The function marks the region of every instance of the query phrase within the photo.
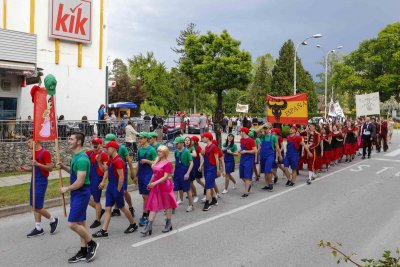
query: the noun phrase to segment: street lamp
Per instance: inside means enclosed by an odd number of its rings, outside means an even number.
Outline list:
[[[300,43],[296,45],[294,56],[294,95],[296,95],[297,88],[296,86],[297,80],[296,82],[297,74],[296,70],[297,58],[297,51],[300,45],[307,45],[307,43],[306,41],[313,38],[320,38],[323,36],[320,34],[315,34],[305,39]]]
[[[336,50],[334,49],[330,50],[327,52],[325,52],[325,51],[321,45],[317,45],[316,47],[322,49],[323,52],[325,57],[324,59],[325,61],[325,94],[324,99],[325,105],[324,109],[325,119],[327,118],[327,96],[328,78],[328,58],[330,53],[334,53],[338,50],[344,47],[340,45],[336,47]],[[333,97],[333,91],[332,93],[332,99]]]

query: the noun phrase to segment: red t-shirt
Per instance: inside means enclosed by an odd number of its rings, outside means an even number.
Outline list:
[[[294,145],[296,150],[298,150],[300,146],[300,144],[302,140],[302,138],[301,137],[297,135],[292,136],[288,135],[290,136],[287,136],[287,141],[289,142],[293,142],[294,140]]]
[[[112,169],[117,180],[119,179],[117,169],[122,169],[124,173],[124,163],[122,159],[118,154],[115,158],[110,158],[108,161],[108,165],[109,167],[112,163]]]
[[[49,163],[52,163],[51,156],[50,152],[43,148],[38,151],[35,151],[35,159],[36,159],[38,163],[45,165]],[[48,177],[49,175],[49,171],[45,170],[40,167],[39,168],[43,176]],[[39,159],[38,158],[39,154],[42,152],[43,150],[43,152]]]
[[[241,143],[241,147],[245,146],[246,144],[245,150],[252,150],[254,146],[255,148],[256,146],[255,141],[251,138],[250,137],[245,139],[243,138],[242,137],[240,141]]]
[[[208,156],[209,163],[213,165],[216,165],[215,154],[218,154],[219,156],[219,150],[217,146],[213,144],[210,145],[205,147],[205,155]]]
[[[109,158],[106,153],[100,150],[97,152],[92,151],[94,150],[87,150],[86,153],[88,156],[92,165],[93,164],[96,162],[96,156],[101,153],[101,160],[103,163],[103,164],[108,162]],[[104,174],[104,173],[100,168],[97,164],[97,166],[96,171],[97,175],[102,177]]]

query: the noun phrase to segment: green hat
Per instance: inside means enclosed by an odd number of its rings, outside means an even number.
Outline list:
[[[45,77],[44,82],[44,84],[48,95],[53,95],[57,92],[55,92],[57,83],[57,81],[54,75],[50,74],[49,74]]]
[[[145,132],[141,132],[141,134],[140,132],[138,136],[141,137],[147,138],[147,139],[151,137],[149,133]]]
[[[114,134],[107,134],[105,137],[105,144],[106,144],[111,141],[116,141],[117,139],[116,135]]]
[[[249,132],[248,136],[252,138],[254,138],[254,132],[252,131],[250,132]]]
[[[181,143],[185,143],[185,141],[183,137],[179,136],[175,138],[174,143],[175,144]]]
[[[157,138],[158,138],[158,134],[155,132],[151,132],[149,133],[150,137]]]

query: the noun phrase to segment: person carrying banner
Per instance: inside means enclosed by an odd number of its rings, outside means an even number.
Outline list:
[[[89,228],[98,228],[101,224],[100,220],[105,211],[102,207],[100,200],[102,194],[102,190],[99,186],[103,179],[104,172],[107,168],[108,157],[106,153],[101,150],[102,140],[101,138],[93,138],[91,141],[93,149],[85,151],[90,160],[91,165],[90,170],[90,187],[91,191],[92,199],[90,199],[89,204],[91,207],[95,208],[96,212],[96,219]]]
[[[255,159],[255,155],[257,152],[255,141],[249,136],[249,129],[246,127],[242,127],[240,131],[241,137],[242,137],[240,141],[241,146],[240,155],[239,176],[244,182],[244,193],[240,198],[247,198],[249,194],[251,187],[251,183],[253,176],[253,167]]]
[[[124,182],[123,186],[124,192],[124,198],[127,203],[132,216],[133,218],[134,216],[134,210],[131,196],[127,190],[128,184],[128,166],[129,168],[130,177],[134,183],[135,181],[136,183],[136,179],[134,175],[134,171],[131,156],[130,158],[129,152],[126,146],[124,145],[119,145],[118,153],[123,161],[124,161]],[[105,144],[106,144],[111,141],[117,141],[117,138],[115,134],[107,134]],[[112,216],[120,216],[120,211],[118,208],[114,208],[112,212]]]
[[[365,122],[363,125],[361,129],[362,139],[363,146],[362,159],[365,159],[366,154],[368,148],[368,158],[370,158],[371,154],[372,140],[373,142],[375,135],[376,137],[376,130],[374,125],[370,122],[370,118],[368,117],[365,118]]]
[[[73,132],[68,139],[68,146],[73,152],[73,156],[69,167],[60,162],[57,163],[58,167],[70,173],[70,185],[65,187],[60,187],[60,193],[64,194],[69,191],[71,192],[70,205],[70,211],[68,219],[70,229],[79,235],[81,243],[81,248],[76,255],[68,260],[69,263],[73,263],[86,260],[88,262],[92,261],[96,255],[99,244],[93,241],[89,234],[86,223],[86,213],[91,193],[90,190],[90,161],[83,147],[85,136],[83,133],[77,132]]]
[[[317,150],[320,144],[320,135],[316,130],[316,126],[314,123],[309,125],[309,130],[308,134],[307,143],[308,149],[310,152],[308,155],[307,161],[308,167],[308,173],[309,173],[308,177],[307,184],[311,184],[311,181],[315,179],[317,176],[316,172],[317,172],[316,164],[317,158]]]
[[[102,229],[93,234],[92,237],[96,238],[108,236],[108,229],[111,218],[111,210],[114,205],[116,205],[118,209],[122,210],[122,211],[130,223],[128,227],[123,233],[127,234],[135,232],[138,228],[130,211],[126,208],[124,198],[124,190],[123,186],[125,178],[124,177],[124,172],[125,166],[123,161],[118,154],[119,147],[118,143],[114,141],[109,141],[104,147],[107,151],[109,158],[107,165],[108,167],[105,173],[102,181],[100,187],[104,187],[104,182],[108,177],[108,183],[106,191],[105,214],[105,220]]]
[[[41,146],[40,141],[36,141],[34,149],[35,151],[35,160],[32,160],[32,167],[24,167],[24,166],[17,168],[17,171],[24,172],[34,172],[35,182],[35,191],[34,189],[35,197],[35,207],[33,207],[34,213],[35,227],[27,236],[28,238],[43,235],[44,232],[41,221],[42,216],[49,220],[50,224],[50,234],[54,234],[56,230],[58,225],[59,219],[50,214],[44,207],[45,194],[47,189],[49,172],[51,171],[53,167],[52,165],[51,154],[45,149]],[[33,149],[33,142],[32,138],[29,138],[27,143],[30,151],[34,150]],[[32,184],[31,182],[30,193],[30,205],[33,206],[32,199],[33,199],[32,192]]]
[[[286,154],[283,162],[285,168],[284,173],[288,180],[285,186],[294,186],[296,181],[297,176],[297,172],[299,164],[300,154],[299,152],[303,146],[309,155],[311,154],[304,142],[302,137],[296,133],[298,129],[296,125],[292,125],[290,129],[290,133],[287,137]],[[292,172],[290,176],[289,170],[290,166]]]

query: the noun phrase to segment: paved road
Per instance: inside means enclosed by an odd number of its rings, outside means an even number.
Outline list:
[[[96,266],[126,265],[131,266],[303,266],[308,267],[337,266],[328,250],[319,248],[317,244],[321,239],[342,242],[346,252],[357,252],[358,257],[378,257],[383,250],[400,247],[400,196],[399,192],[400,168],[400,137],[396,135],[388,153],[373,154],[372,159],[361,161],[359,158],[351,164],[342,164],[323,175],[310,186],[305,185],[305,175],[301,176],[295,188],[284,188],[284,180],[280,179],[275,192],[261,192],[262,182],[257,184],[248,199],[240,199],[242,188],[231,190],[219,200],[220,205],[207,212],[201,211],[202,204],[197,204],[195,212],[185,213],[183,205],[178,209],[173,220],[174,231],[168,234],[161,234],[164,217],[161,213],[157,218],[153,230],[153,236],[144,238],[138,233],[126,235],[122,231],[128,226],[125,217],[113,218],[109,229],[110,237],[99,241],[100,245],[98,256],[95,261]],[[66,262],[79,248],[78,239],[67,227],[63,218],[59,230],[54,236],[49,236],[47,224],[44,236],[28,240],[25,235],[33,227],[31,214],[23,214],[0,219],[0,257],[2,266],[67,266]],[[137,192],[132,192],[137,213],[141,214],[140,201]],[[88,213],[91,222],[95,213],[89,208]],[[51,210],[61,217],[61,209],[57,208]]]

